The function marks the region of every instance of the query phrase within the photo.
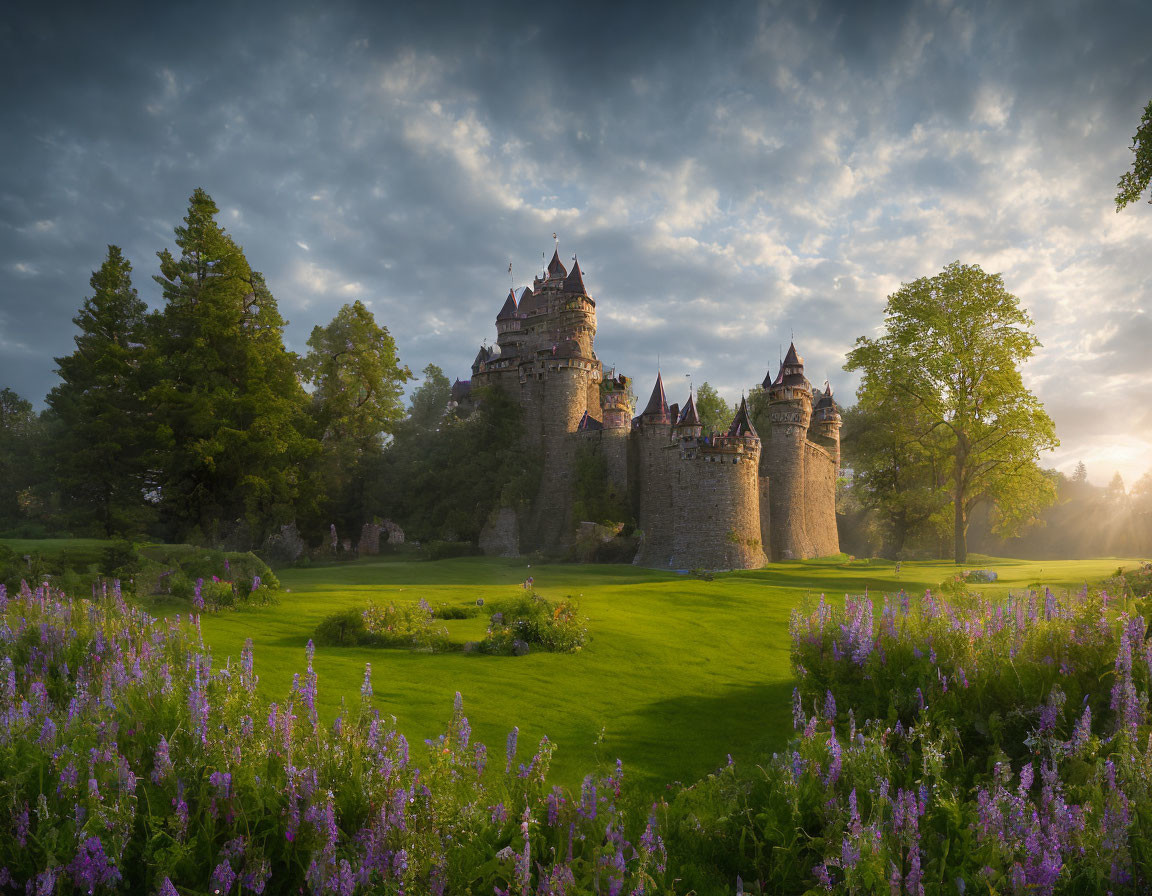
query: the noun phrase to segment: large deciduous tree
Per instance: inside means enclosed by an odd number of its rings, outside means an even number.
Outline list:
[[[94,529],[105,535],[139,532],[151,514],[145,497],[150,488],[148,458],[149,409],[143,395],[146,380],[145,333],[147,307],[131,284],[131,265],[118,246],[109,245],[106,259],[90,280],[92,291],[73,321],[80,331],[74,338],[76,350],[56,360],[61,381],[47,396],[55,436],[51,443],[52,466],[61,501],[61,515],[71,528]]]
[[[385,439],[404,417],[403,386],[413,375],[399,360],[396,345],[386,327],[377,324],[370,310],[360,300],[342,307],[327,327],[315,326],[308,341],[309,351],[302,364],[305,378],[313,386],[312,409],[324,447],[325,511],[338,517],[343,526],[353,526],[375,514],[374,508],[363,506],[368,494],[364,479],[379,456]]]
[[[954,557],[957,563],[966,562],[968,517],[979,503],[988,502],[994,507],[997,532],[1004,534],[1019,530],[1055,498],[1052,483],[1037,464],[1040,452],[1059,445],[1051,419],[1022,380],[1020,367],[1040,344],[1029,328],[1034,324],[1015,296],[1007,291],[999,275],[985,273],[979,266],[955,262],[933,277],[925,277],[906,284],[888,298],[884,333],[877,339],[861,337],[849,355],[846,370],[863,372],[858,407],[863,414],[878,413],[886,406],[908,407],[918,421],[906,436],[946,461],[953,520]]]
[[[1116,200],[1117,211],[1138,200],[1152,182],[1152,100],[1145,108],[1141,122],[1132,140],[1131,149],[1135,157],[1130,171],[1124,173],[1118,181]],[[1152,191],[1149,191],[1148,201],[1152,204]]]
[[[198,188],[192,195],[184,226],[174,229],[179,253],[159,252],[161,274],[156,277],[167,303],[154,331],[162,363],[162,377],[151,395],[159,420],[158,433],[165,457],[161,500],[173,536],[186,536],[197,529],[210,541],[219,537],[218,524],[246,524],[253,541],[295,517],[296,511],[313,499],[310,465],[320,446],[311,436],[306,395],[296,374],[297,359],[283,347],[284,322],[263,277],[251,268],[242,250],[215,220],[218,208],[206,192]]]

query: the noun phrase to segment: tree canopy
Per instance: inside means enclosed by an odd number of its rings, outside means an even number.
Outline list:
[[[1118,211],[1139,200],[1142,194],[1152,182],[1152,101],[1148,101],[1139,126],[1132,140],[1131,147],[1134,157],[1131,170],[1122,174],[1117,185],[1116,205]],[[1148,201],[1152,204],[1152,189],[1148,195]]]
[[[726,432],[737,411],[721,397],[714,387],[707,382],[703,382],[696,390],[695,404],[704,433],[719,432]]]
[[[46,398],[53,415],[52,463],[61,498],[61,511],[70,526],[83,528],[91,521],[103,535],[126,534],[138,531],[152,511],[145,498],[152,485],[149,474],[148,406],[144,394],[148,384],[146,335],[147,307],[131,284],[131,265],[118,246],[110,245],[103,265],[90,277],[91,293],[72,322],[78,327],[75,352],[56,360],[61,381]]]
[[[1039,453],[1058,445],[1052,421],[1022,380],[1020,367],[1040,344],[1029,328],[1034,324],[1015,296],[1006,291],[1000,275],[986,273],[978,266],[954,262],[939,274],[910,282],[888,297],[884,333],[878,338],[859,337],[844,368],[864,374],[858,394],[858,414],[875,419],[885,415],[908,423],[896,437],[898,448],[924,464],[940,463],[948,486],[937,485],[951,500],[954,558],[959,564],[966,560],[968,520],[973,509],[984,502],[993,505],[997,532],[1017,531],[1054,499],[1054,486],[1038,465]],[[904,488],[898,481],[874,479],[870,485],[879,490]]]

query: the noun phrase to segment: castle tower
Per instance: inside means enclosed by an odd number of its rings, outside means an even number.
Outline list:
[[[768,562],[762,547],[759,490],[759,466],[761,444],[744,400],[726,433],[706,437],[688,432],[693,425],[676,426],[678,437],[674,460],[675,501],[673,508],[673,537],[670,545],[664,545],[659,565],[677,568],[758,568]],[[695,412],[692,399],[684,412]]]
[[[807,558],[816,555],[808,538],[806,525],[805,462],[807,436],[812,414],[812,388],[804,373],[803,360],[791,343],[779,372],[768,389],[771,434],[761,458],[760,471],[770,482],[771,547],[774,560]]]
[[[816,402],[813,411],[809,432],[809,439],[826,448],[833,457],[838,472],[840,465],[840,432],[842,420],[833,396],[830,384],[826,382],[824,391]]]
[[[649,400],[634,424],[633,436],[636,457],[637,507],[638,528],[645,534],[634,563],[641,566],[666,566],[669,547],[673,537],[675,494],[676,485],[672,461],[676,448],[672,439],[672,420],[661,376],[659,372]]]
[[[699,438],[702,434],[702,424],[694,402],[694,396],[690,393],[689,399],[680,412],[675,425],[675,435],[679,438]]]

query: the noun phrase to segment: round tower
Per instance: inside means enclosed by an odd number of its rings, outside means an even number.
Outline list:
[[[801,559],[814,555],[806,532],[805,446],[812,415],[812,389],[804,373],[803,360],[791,343],[777,376],[768,389],[771,433],[761,455],[761,473],[769,478],[772,559]]]
[[[809,434],[809,438],[829,451],[833,458],[838,473],[840,466],[840,432],[842,420],[833,396],[830,384],[826,382],[825,389],[816,402],[813,411]]]
[[[676,512],[671,552],[666,561],[676,568],[734,569],[739,568],[761,568],[767,561],[761,538],[759,471],[761,442],[748,414],[747,403],[743,401],[727,433],[706,437],[684,437],[679,440]]]
[[[644,410],[635,422],[632,437],[635,445],[637,468],[638,527],[643,533],[643,541],[633,563],[639,566],[666,567],[671,551],[676,516],[675,501],[676,487],[675,470],[672,464],[674,450],[670,412],[661,377],[659,373],[651,395]]]

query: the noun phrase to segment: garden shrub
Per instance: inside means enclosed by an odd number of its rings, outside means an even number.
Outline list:
[[[365,627],[374,645],[386,647],[408,647],[441,651],[450,648],[450,641],[447,630],[434,624],[434,618],[431,607],[422,599],[416,603],[388,604],[371,604],[361,612]]]
[[[433,618],[448,620],[457,620],[477,617],[482,613],[481,607],[477,605],[467,606],[455,606],[442,603],[432,609]]]
[[[531,590],[513,600],[495,603],[489,607],[492,616],[486,635],[479,645],[484,652],[505,655],[524,655],[531,647],[553,652],[575,652],[581,649],[588,637],[587,618],[580,615],[576,602],[570,596],[559,602],[553,602]]]
[[[355,608],[348,608],[329,615],[316,626],[313,639],[316,644],[322,646],[357,646],[370,645],[374,642],[365,623],[363,611]]]

